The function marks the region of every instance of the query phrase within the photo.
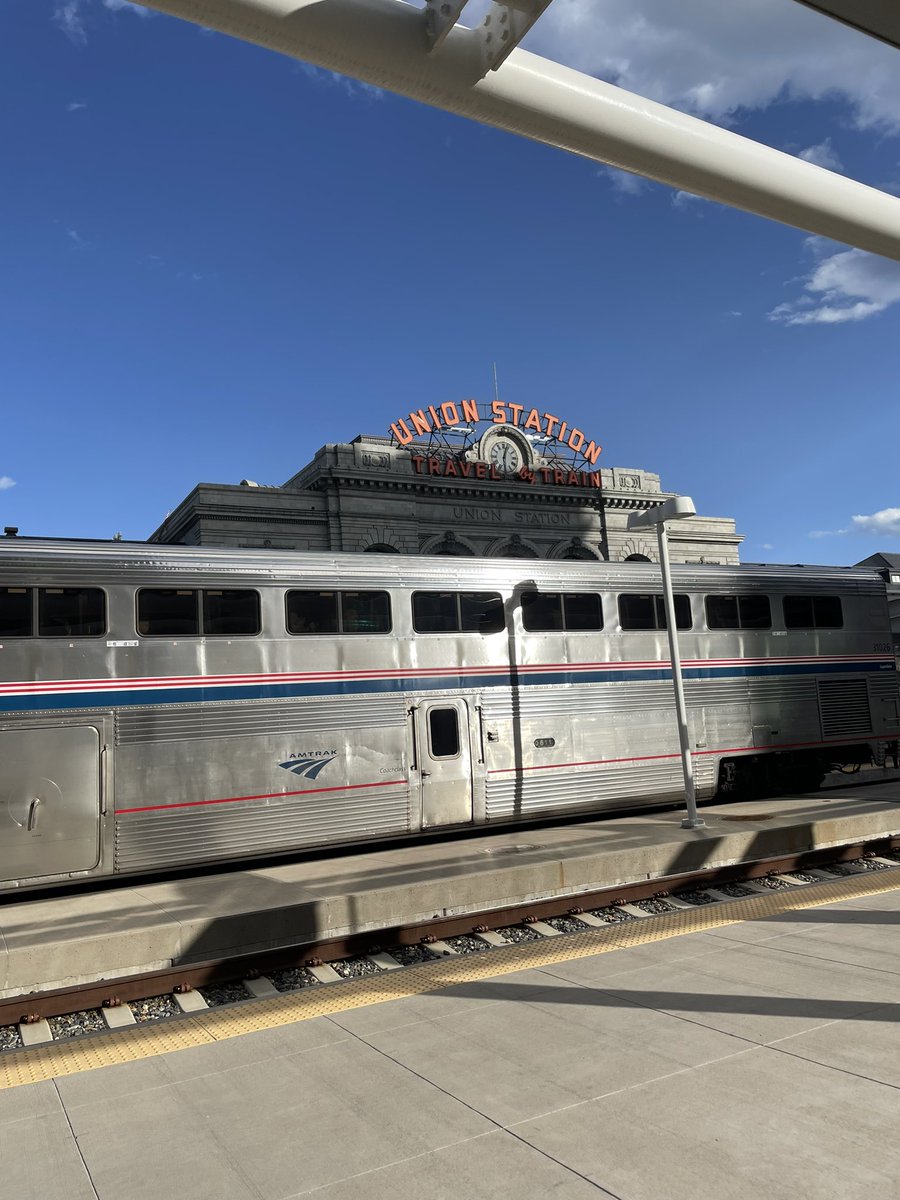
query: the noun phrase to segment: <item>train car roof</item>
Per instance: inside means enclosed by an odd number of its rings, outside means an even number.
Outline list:
[[[402,555],[280,550],[208,546],[196,547],[153,543],[17,537],[0,538],[0,568],[21,578],[31,572],[44,578],[50,574],[61,583],[124,582],[159,584],[174,572],[199,584],[239,576],[245,582],[328,587],[344,581],[352,586],[463,586],[481,590],[489,586],[526,589],[530,584],[550,588],[564,576],[567,585],[579,587],[616,585],[626,589],[659,586],[660,570],[656,563]],[[680,563],[672,565],[673,581],[682,587],[729,588],[839,587],[854,591],[882,591],[885,585],[877,573],[867,568],[820,565],[743,564],[731,565]]]

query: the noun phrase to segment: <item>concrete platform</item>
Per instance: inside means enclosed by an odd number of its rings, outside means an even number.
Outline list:
[[[135,1061],[0,1090],[1,1196],[17,1200],[170,1200],[183,1196],[253,1200],[531,1200],[617,1197],[629,1200],[696,1200],[696,1196],[781,1200],[897,1200],[900,1171],[900,889],[572,959],[333,1013]]]
[[[704,806],[705,829],[683,830],[679,813],[669,812],[457,837],[372,851],[319,855],[284,864],[167,881],[31,900],[21,896],[0,906],[0,996],[117,976],[239,953],[248,953],[407,922],[513,904],[548,896],[570,896],[601,887],[900,833],[900,778],[883,779],[860,787],[857,777],[836,781],[824,792],[750,803]]]

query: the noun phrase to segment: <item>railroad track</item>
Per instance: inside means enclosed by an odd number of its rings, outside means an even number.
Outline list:
[[[607,888],[580,895],[550,898],[503,909],[446,918],[233,958],[198,962],[147,973],[49,991],[39,991],[0,1000],[0,1053],[180,1016],[189,1013],[363,977],[420,963],[569,934],[585,933],[629,921],[649,920],[676,911],[726,903],[776,890],[804,888],[871,871],[900,870],[900,837],[894,837]]]

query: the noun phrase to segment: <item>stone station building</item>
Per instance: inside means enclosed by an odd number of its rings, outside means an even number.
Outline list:
[[[653,506],[676,493],[661,490],[660,476],[643,470],[618,468],[583,469],[590,464],[548,449],[511,426],[493,424],[478,439],[472,430],[454,445],[450,438],[414,440],[399,446],[396,437],[360,436],[348,444],[329,444],[283,485],[199,483],[150,537],[150,542],[282,549],[614,561],[657,561],[656,539],[652,531],[629,532],[626,528],[629,512]],[[736,564],[741,537],[732,518],[700,516],[668,524],[672,561]]]

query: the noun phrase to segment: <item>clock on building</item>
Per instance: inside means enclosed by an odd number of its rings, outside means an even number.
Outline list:
[[[524,466],[531,466],[533,462],[533,451],[528,439],[516,430],[505,427],[501,430],[494,428],[489,430],[481,439],[478,446],[478,458],[490,463],[503,475],[514,475]]]

